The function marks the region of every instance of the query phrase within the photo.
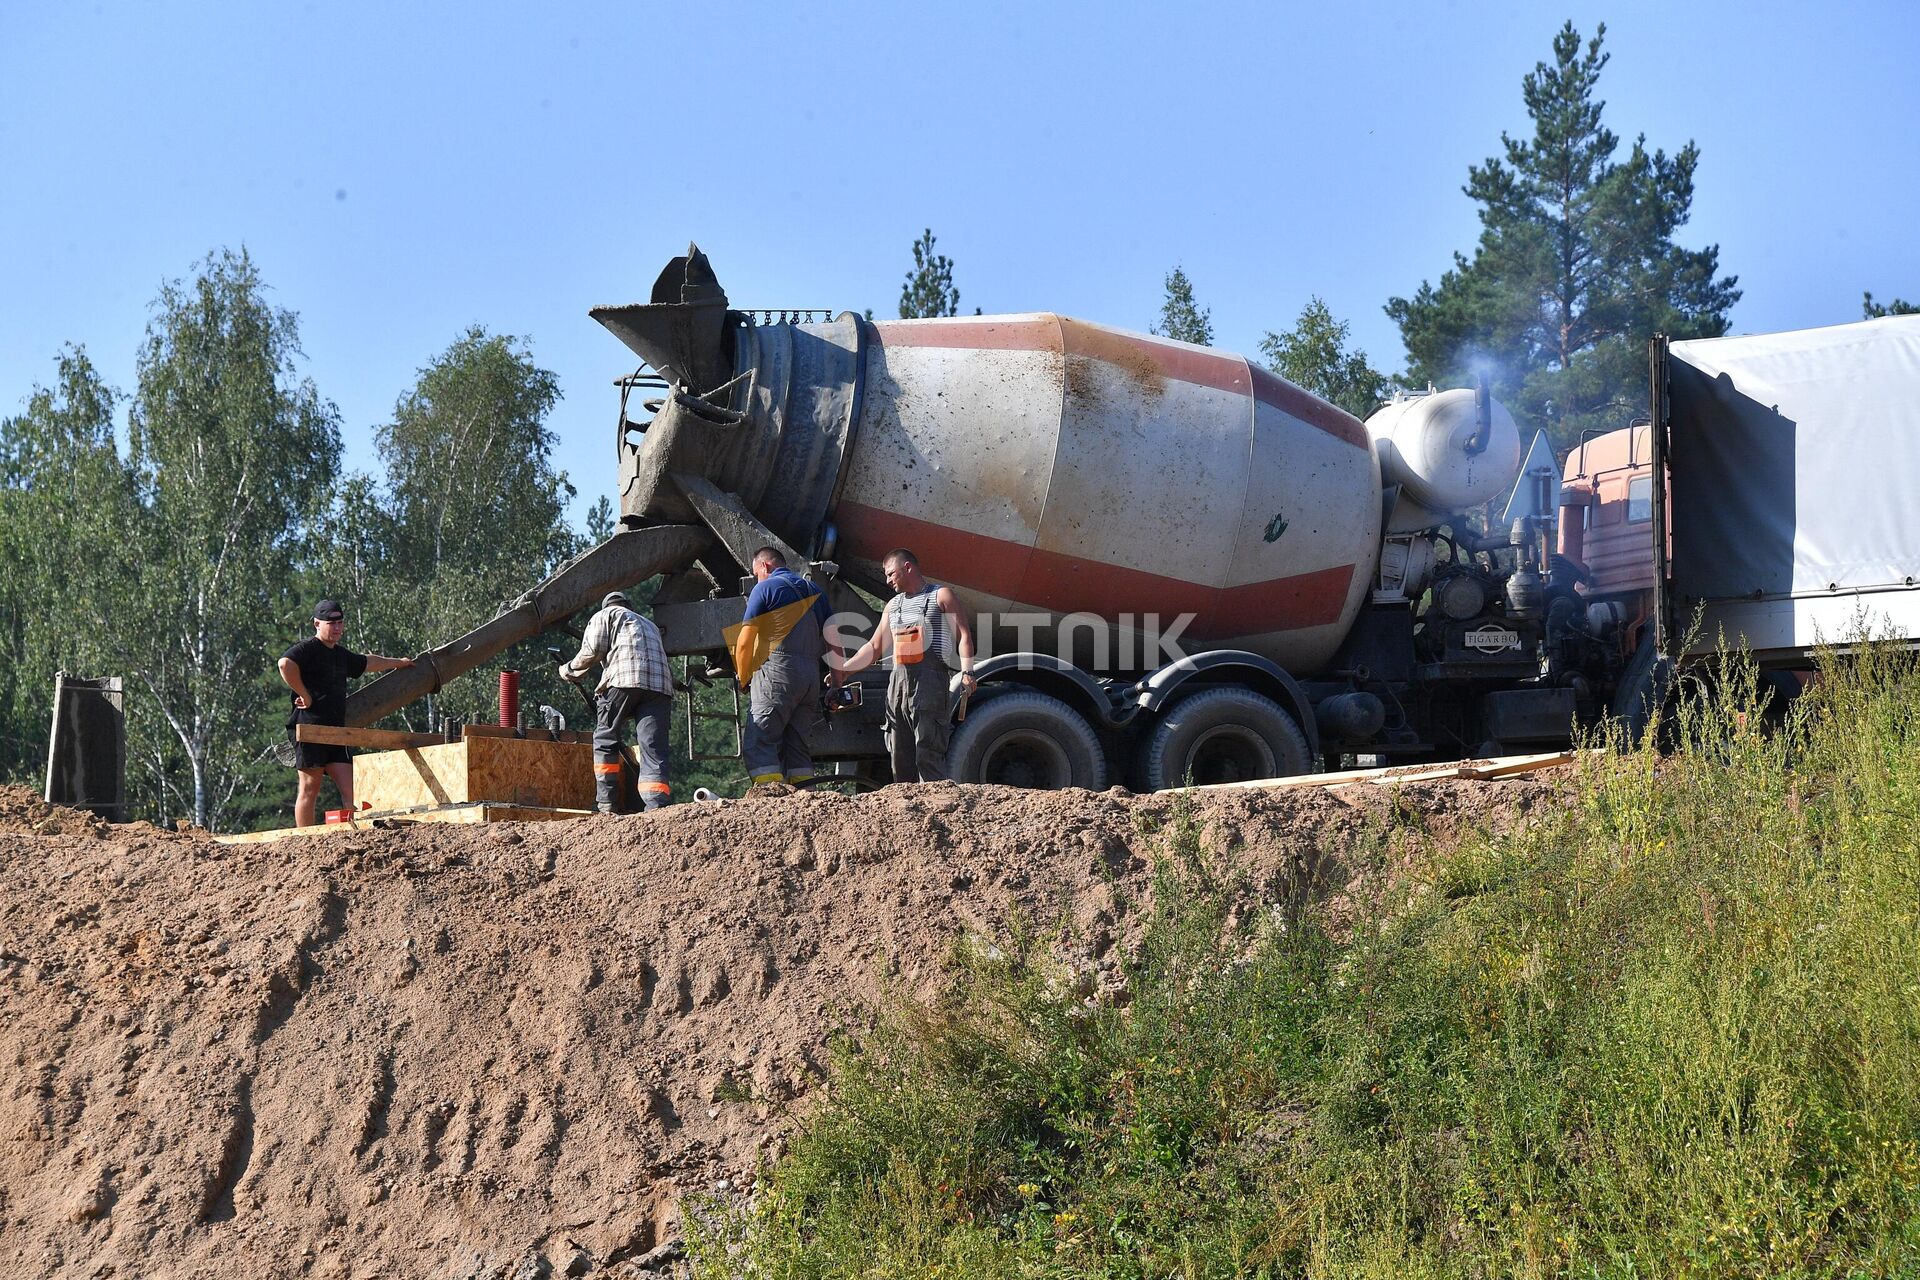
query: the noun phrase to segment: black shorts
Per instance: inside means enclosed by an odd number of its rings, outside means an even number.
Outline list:
[[[319,769],[334,763],[350,763],[351,757],[347,747],[325,744],[299,742],[295,738],[295,723],[288,723],[287,734],[294,751],[294,769],[299,770]],[[313,720],[307,720],[303,723],[320,723]]]

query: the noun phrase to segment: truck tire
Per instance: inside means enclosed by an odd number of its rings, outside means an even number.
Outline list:
[[[996,695],[979,702],[953,731],[948,750],[948,774],[956,781],[1048,789],[1073,787],[1099,791],[1107,786],[1107,765],[1099,740],[1086,720],[1060,699],[1025,689]]]
[[[1309,771],[1310,755],[1305,735],[1293,718],[1276,702],[1249,689],[1233,686],[1205,690],[1177,703],[1148,737],[1142,754],[1141,777],[1149,791],[1181,786],[1189,782],[1205,784],[1290,776]]]

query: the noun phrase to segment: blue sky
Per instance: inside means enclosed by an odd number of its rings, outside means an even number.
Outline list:
[[[1645,3],[1546,7],[1499,3],[790,5],[0,2],[0,414],[52,379],[61,343],[82,341],[114,385],[132,388],[135,354],[157,287],[218,246],[247,246],[282,304],[299,313],[308,374],[341,411],[351,467],[378,470],[372,434],[420,367],[473,323],[528,338],[536,360],[561,378],[557,458],[587,502],[610,487],[616,377],[631,368],[626,349],[585,316],[589,305],[642,300],[664,261],[697,239],[737,306],[894,310],[913,240],[929,225],[955,263],[963,310],[1049,310],[1141,330],[1156,318],[1166,271],[1183,265],[1223,347],[1249,351],[1318,293],[1380,367],[1398,369],[1404,353],[1381,304],[1437,276],[1477,233],[1465,172],[1527,126],[1518,87],[1563,20],[1608,26],[1607,122],[1670,152],[1693,139],[1703,151],[1688,245],[1715,243],[1746,294],[1732,315],[1736,332],[1764,331],[1857,320],[1862,289],[1920,300],[1920,118],[1911,87],[1920,38],[1920,4]]]

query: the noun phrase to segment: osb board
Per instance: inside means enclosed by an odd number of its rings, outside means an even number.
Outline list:
[[[415,823],[478,823],[500,821],[554,821],[590,816],[591,810],[488,804],[481,803],[422,810],[404,814],[375,815],[369,810],[367,815],[347,822],[270,830],[214,837],[219,844],[238,844],[272,842],[287,838],[324,837]]]
[[[377,811],[477,802],[568,809],[592,809],[594,797],[591,744],[473,736],[459,742],[359,755],[354,762],[356,798]]]

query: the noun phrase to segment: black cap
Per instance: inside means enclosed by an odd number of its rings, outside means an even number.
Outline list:
[[[314,607],[313,616],[316,621],[339,621],[344,619],[344,612],[340,603],[331,599],[322,599]]]
[[[631,603],[625,592],[616,590],[607,594],[603,599],[602,604],[603,609],[616,604],[625,607],[631,607]]]

